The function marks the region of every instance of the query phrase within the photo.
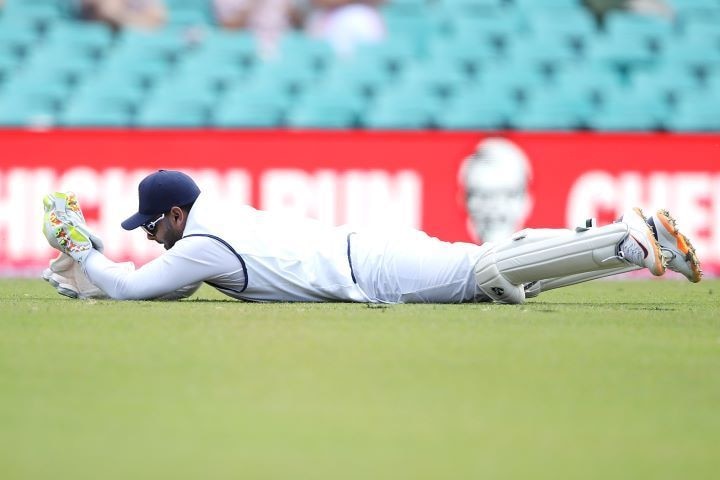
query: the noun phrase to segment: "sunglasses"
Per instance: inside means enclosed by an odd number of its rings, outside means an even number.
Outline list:
[[[165,216],[164,212],[161,216],[154,220],[141,225],[140,227],[148,234],[153,236],[155,232],[157,227],[157,223],[161,221],[164,217]]]

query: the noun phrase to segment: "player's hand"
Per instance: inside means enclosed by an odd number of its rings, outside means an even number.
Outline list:
[[[110,298],[103,291],[89,281],[79,264],[71,257],[65,253],[60,253],[57,257],[49,262],[49,268],[45,269],[42,274],[42,278],[47,281],[56,289],[59,294],[72,298],[85,299],[105,299]]]
[[[52,285],[60,295],[66,296],[70,298],[79,298],[79,293],[76,286],[72,282],[72,280],[68,278],[56,273],[49,269],[47,269],[42,273],[42,278]]]

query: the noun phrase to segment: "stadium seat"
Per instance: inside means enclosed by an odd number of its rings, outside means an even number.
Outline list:
[[[353,60],[364,64],[370,64],[375,63],[391,72],[401,70],[405,64],[421,57],[423,53],[416,43],[409,39],[402,37],[392,35],[379,44],[364,44],[359,46],[353,56]]]
[[[504,3],[503,0],[441,0],[437,3],[441,8],[452,11],[456,16],[474,16],[487,14],[489,12],[493,13],[502,7]]]
[[[173,72],[174,77],[183,78],[183,77],[207,84],[213,89],[219,91],[224,91],[248,78],[249,72],[247,68],[237,63],[214,61],[214,57],[206,57],[201,51],[196,55],[194,54],[185,56],[181,62]]]
[[[472,83],[472,79],[468,73],[463,71],[457,64],[447,62],[436,57],[433,60],[424,62],[417,62],[407,66],[400,76],[399,81],[415,90],[423,91],[435,96],[444,97],[452,95],[455,90],[468,83]]]
[[[717,9],[706,12],[702,15],[682,17],[677,22],[679,26],[680,33],[684,39],[699,39],[716,44],[720,43],[720,2]]]
[[[188,41],[181,29],[177,29],[167,28],[167,29],[155,31],[145,31],[129,29],[124,30],[118,37],[117,44],[114,50],[113,55],[117,57],[130,57],[134,58],[138,61],[154,61],[173,62],[178,58],[189,45]]]
[[[657,69],[637,73],[630,78],[630,88],[635,91],[650,91],[657,92],[659,98],[664,97],[670,101],[674,101],[686,95],[695,93],[702,85],[699,77],[690,70],[677,67],[673,65],[666,64]]]
[[[22,60],[15,55],[14,53],[5,51],[0,44],[0,86],[5,82],[17,71],[18,71],[18,67],[22,64]]]
[[[573,130],[582,127],[594,108],[590,97],[577,90],[546,89],[533,93],[526,101],[524,106],[511,120],[512,126],[525,130]]]
[[[329,90],[319,86],[318,90],[306,94],[297,102],[293,106],[287,114],[287,125],[294,127],[319,128],[349,128],[355,126],[358,122],[358,116],[364,106],[364,102],[359,95],[351,95],[346,92]]]
[[[530,15],[527,16],[528,27],[529,31],[537,37],[549,38],[552,37],[558,37],[566,40],[576,47],[582,47],[589,39],[597,34],[597,28],[594,20],[589,12],[585,9],[578,8],[576,9],[555,9],[535,11]]]
[[[62,0],[6,0],[4,8],[1,10],[4,21],[30,23],[36,28],[42,29],[46,28],[55,21],[65,18],[70,14],[70,7],[69,3]]]
[[[506,62],[495,65],[490,64],[485,67],[479,77],[479,83],[487,90],[521,99],[531,95],[536,89],[543,89],[547,87],[549,83],[549,79],[540,68],[523,62]]]
[[[385,3],[382,8],[384,9],[390,10],[396,13],[406,12],[411,15],[415,14],[418,10],[422,10],[428,6],[428,0],[391,0]]]
[[[666,120],[670,115],[670,107],[660,99],[652,95],[638,95],[638,92],[628,90],[615,93],[606,97],[601,107],[588,117],[587,122],[589,127],[595,130],[604,131],[652,131],[663,127]]]
[[[406,10],[399,13],[393,13],[394,9],[389,11],[387,7],[383,9],[384,24],[386,29],[391,35],[409,39],[413,42],[420,44],[424,44],[430,36],[432,36],[436,28],[435,23],[430,15],[426,14],[424,10],[418,10],[416,14],[410,14]]]
[[[253,103],[275,109],[286,110],[293,102],[294,96],[289,92],[280,84],[261,81],[262,79],[255,80],[251,79],[238,85],[225,94],[221,103]]]
[[[427,128],[433,125],[434,117],[442,108],[442,102],[437,98],[421,90],[416,90],[403,84],[399,84],[382,92],[370,107],[363,120],[366,127],[373,129],[416,129]]]
[[[353,59],[351,60],[339,60],[330,66],[325,75],[325,83],[333,85],[340,85],[345,87],[351,92],[360,92],[366,95],[372,95],[393,82],[394,77],[392,73],[380,63],[373,61],[364,61],[361,59]]]
[[[40,37],[39,33],[28,26],[23,22],[15,22],[11,20],[0,18],[0,47],[5,54],[11,54],[15,56],[19,59],[26,55],[31,48],[37,43]]]
[[[313,70],[318,71],[322,70],[333,60],[334,54],[332,49],[329,43],[321,40],[315,39],[303,34],[295,33],[291,33],[283,36],[280,42],[279,49],[279,61],[283,63],[291,62],[296,65],[304,62]]]
[[[236,64],[240,66],[246,67],[255,62],[257,55],[257,43],[253,35],[247,32],[240,31],[212,30],[204,35],[192,54],[201,58],[205,58],[207,62]]]
[[[698,37],[687,37],[672,43],[668,44],[663,47],[660,53],[660,57],[662,61],[676,67],[685,68],[685,67],[697,70],[709,70],[720,64],[720,45],[713,42],[711,37],[706,38]]]
[[[64,126],[79,127],[99,126],[110,127],[126,127],[131,126],[132,122],[134,107],[129,103],[118,101],[114,101],[97,96],[83,96],[70,102],[59,116],[58,123]]]
[[[473,73],[481,70],[483,65],[492,62],[496,62],[502,60],[504,56],[499,48],[491,43],[479,41],[475,38],[469,38],[458,35],[454,35],[447,38],[437,37],[429,44],[429,58],[435,62],[445,62],[456,63],[458,67],[469,72]]]
[[[512,42],[506,52],[508,57],[512,59],[514,63],[524,63],[530,66],[538,68],[544,71],[551,72],[557,71],[565,65],[569,65],[577,62],[580,58],[569,39],[561,36],[539,36],[536,34],[517,36]]]
[[[170,16],[169,21],[171,25],[175,25],[194,26],[198,25],[205,26],[211,26],[216,24],[215,14],[212,3],[205,0],[165,0]]]
[[[454,19],[451,25],[451,30],[453,35],[474,43],[487,42],[500,48],[509,43],[518,35],[527,31],[527,28],[521,17],[513,15],[502,14],[498,15],[475,17],[458,17]]]
[[[5,56],[0,53],[0,89],[4,82],[8,80],[12,74],[16,71],[17,66],[19,62],[17,59],[12,56]]]
[[[436,115],[435,120],[438,127],[444,129],[474,130],[479,129],[498,129],[507,127],[510,123],[510,119],[514,116],[518,109],[518,103],[509,95],[492,91],[476,86],[461,89]]]
[[[715,71],[711,75],[706,78],[707,89],[712,92],[715,97],[720,97],[720,69]]]
[[[699,12],[701,13],[718,9],[720,6],[717,0],[673,0],[672,5],[677,14],[681,16],[694,12]]]
[[[222,128],[264,128],[277,127],[282,124],[284,116],[284,111],[270,104],[258,102],[251,98],[241,99],[237,98],[235,101],[224,101],[215,111],[213,115],[212,125]]]
[[[656,60],[656,57],[649,46],[640,40],[629,40],[614,36],[601,35],[595,37],[587,47],[585,54],[585,59],[598,64],[614,66],[619,69],[629,71],[649,67],[653,65]]]
[[[666,128],[672,131],[681,132],[701,131],[708,132],[720,132],[720,115],[717,114],[720,110],[720,91],[705,94],[699,93],[694,96],[684,98],[678,105],[677,109],[672,115],[665,119]]]
[[[22,71],[11,77],[5,85],[1,93],[3,97],[41,97],[46,99],[50,102],[60,105],[69,95],[71,88],[69,84],[62,82],[48,82],[46,77],[39,71]]]
[[[581,90],[586,91],[593,95],[598,95],[605,91],[616,91],[624,88],[627,84],[624,77],[615,69],[607,65],[582,62],[578,64],[565,66],[557,72],[552,83],[560,89],[571,90]]]
[[[49,126],[55,124],[60,107],[60,102],[56,96],[52,95],[47,95],[40,91],[32,93],[9,91],[9,89],[4,89],[4,94],[0,99],[0,125],[5,126]]]
[[[238,85],[227,93],[216,106],[213,113],[213,125],[224,128],[231,127],[272,127],[279,126],[284,120],[286,112],[293,103],[293,97],[289,91],[280,84],[261,81],[253,81],[251,78],[248,82]]]
[[[170,64],[162,59],[139,59],[135,60],[133,56],[129,55],[112,55],[98,68],[98,74],[105,76],[115,76],[129,82],[148,88],[161,78],[168,74],[170,70]]]
[[[60,48],[64,47],[70,49],[81,52],[85,55],[99,57],[105,50],[109,48],[113,41],[114,35],[109,27],[101,23],[79,22],[72,22],[66,21],[53,24],[46,38],[46,43]]]
[[[445,36],[450,35],[456,32],[456,24],[458,18],[478,18],[482,19],[503,17],[506,12],[502,4],[502,0],[441,0],[423,8],[429,17],[431,25],[430,31],[432,36]]]
[[[87,52],[79,52],[73,45],[53,44],[46,44],[41,47],[36,47],[26,62],[25,70],[44,77],[47,82],[62,82],[73,85],[79,82],[85,75],[96,71],[98,62]]]
[[[634,43],[640,42],[652,48],[656,48],[665,43],[672,40],[674,35],[674,30],[672,22],[668,19],[658,16],[642,14],[635,14],[617,11],[609,13],[605,19],[605,34],[609,37],[620,39],[619,41]]]
[[[281,61],[279,60],[270,61],[259,64],[253,70],[249,71],[248,77],[251,82],[256,83],[265,83],[276,85],[290,93],[297,93],[307,86],[316,83],[320,77],[320,71],[316,69],[304,59],[289,57]]]
[[[168,11],[168,23],[173,26],[206,26],[214,24],[213,14],[211,10],[211,2],[204,0],[164,0]]]
[[[200,99],[191,97],[185,97],[179,98],[175,97],[157,96],[149,99],[142,107],[136,116],[135,123],[138,126],[149,127],[201,127],[209,124],[209,108],[204,99]]]
[[[218,95],[218,91],[214,86],[211,80],[202,76],[181,76],[173,75],[162,79],[156,84],[153,89],[150,96],[150,101],[164,100],[165,101],[192,102],[197,103],[207,108],[217,101]]]
[[[146,92],[142,85],[134,79],[109,73],[103,74],[101,73],[87,78],[83,82],[74,92],[73,100],[80,98],[88,98],[102,104],[107,102],[125,104],[136,108],[146,96]]]
[[[569,10],[582,8],[581,0],[513,0],[513,3],[519,11],[526,12],[533,14],[537,11],[556,10]]]

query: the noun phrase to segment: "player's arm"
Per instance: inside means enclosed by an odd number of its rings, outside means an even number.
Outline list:
[[[83,269],[91,282],[107,293],[110,298],[121,300],[132,300],[153,299],[170,295],[184,288],[192,288],[204,281],[235,270],[240,266],[236,256],[219,242],[207,237],[192,237],[180,240],[169,250],[159,257],[136,270],[129,270],[110,260],[96,250],[91,251],[82,263]]]

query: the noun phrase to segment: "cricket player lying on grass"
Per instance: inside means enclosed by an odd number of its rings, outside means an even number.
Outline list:
[[[139,211],[121,223],[124,230],[143,229],[149,240],[163,244],[167,252],[137,270],[131,263],[116,263],[103,256],[101,242],[88,230],[74,194],[55,193],[44,197],[45,214],[43,231],[50,244],[62,253],[43,274],[62,294],[82,298],[140,299],[179,298],[192,294],[203,281],[235,299],[251,301],[331,301],[388,303],[438,303],[489,302],[518,304],[547,290],[643,268],[659,277],[667,268],[680,273],[693,282],[699,282],[702,275],[696,253],[687,238],[676,230],[675,221],[665,209],[646,218],[638,207],[627,212],[615,223],[597,228],[591,224],[574,229],[524,229],[503,242],[478,244],[444,242],[413,229],[393,232],[356,231],[346,226],[330,227],[314,220],[289,218],[238,204],[219,217],[211,208],[193,180],[182,172],[161,170],[146,177],[139,185]]]

